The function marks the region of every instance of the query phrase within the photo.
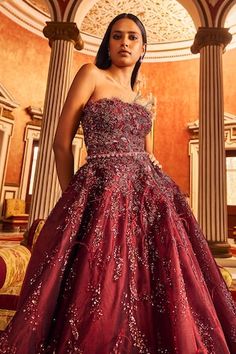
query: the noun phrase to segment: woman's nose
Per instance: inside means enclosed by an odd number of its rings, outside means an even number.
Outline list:
[[[128,42],[125,40],[123,40],[123,43],[122,41],[121,46],[126,47],[128,47]]]
[[[121,45],[124,47],[128,47],[128,37],[126,36],[125,35],[122,39]]]

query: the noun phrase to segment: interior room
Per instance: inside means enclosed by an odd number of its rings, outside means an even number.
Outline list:
[[[140,18],[146,28],[148,40],[147,49],[136,84],[135,89],[141,100],[149,103],[153,118],[152,134],[152,152],[162,169],[175,181],[186,198],[195,217],[198,221],[227,285],[236,301],[236,87],[236,0],[132,0],[128,1],[104,0],[13,0],[0,2],[0,45],[1,49],[0,80],[0,330],[4,329],[15,312],[23,280],[32,250],[46,219],[61,195],[52,147],[59,116],[69,88],[76,74],[84,63],[94,63],[96,54],[107,27],[111,20],[120,13],[132,13]],[[86,164],[86,150],[83,131],[80,125],[73,140],[74,172]]]

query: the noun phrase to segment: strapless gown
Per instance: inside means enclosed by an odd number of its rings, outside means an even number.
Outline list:
[[[236,308],[205,239],[183,195],[176,184],[158,167],[153,165],[144,150],[144,138],[151,128],[151,114],[141,104],[124,102],[116,98],[88,102],[83,111],[81,120],[88,154],[87,163],[80,168],[48,217],[33,252],[21,293],[18,311],[0,338],[0,353],[17,354],[37,354],[41,353],[74,354],[222,354],[236,353]]]

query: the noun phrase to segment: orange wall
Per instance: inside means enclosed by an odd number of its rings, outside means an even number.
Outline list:
[[[189,193],[189,167],[188,144],[190,136],[188,131],[187,124],[198,119],[199,83],[199,59],[185,61],[161,63],[151,63],[143,65],[142,72],[146,76],[148,89],[157,97],[157,116],[155,124],[154,151],[155,155],[162,165],[164,170],[173,178],[185,193]],[[224,52],[223,59],[224,93],[224,111],[236,115],[236,49]]]
[[[236,115],[236,49],[232,49],[234,50],[227,51],[223,56],[223,65],[224,85],[224,108],[225,112],[230,113]]]
[[[26,123],[30,121],[30,117],[25,110],[28,106],[42,107],[43,105],[45,90],[45,83],[47,79],[48,63],[48,59],[50,51],[46,41],[33,34],[19,26],[0,13],[0,28],[1,34],[0,38],[1,58],[1,63],[0,72],[1,82],[19,104],[19,107],[12,112],[15,119],[14,132],[12,138],[6,178],[6,183],[10,183],[19,185],[23,155],[24,143],[24,132]]]
[[[161,63],[152,63],[144,64],[142,71],[147,78],[148,88],[157,97],[157,117],[155,122],[154,145],[154,152],[156,157],[162,165],[164,171],[170,175],[180,186],[184,193],[189,193],[189,165],[188,148],[189,134],[187,126],[188,122],[198,119],[198,102],[199,60],[184,61]]]
[[[26,123],[32,120],[25,110],[28,106],[39,107],[43,108],[46,86],[49,62],[51,50],[46,39],[37,36],[18,25],[12,21],[7,17],[0,13],[0,30],[1,34],[0,38],[1,58],[0,74],[1,82],[19,104],[19,107],[12,112],[15,119],[14,132],[12,137],[5,183],[10,184],[19,185],[20,181],[23,158],[24,146],[24,135]],[[76,56],[76,63],[74,63],[72,70],[72,77],[82,63],[90,61],[89,57],[80,54]]]
[[[155,148],[154,152],[164,169],[180,186],[184,193],[189,193],[189,164],[188,147],[189,135],[187,123],[198,119],[199,59],[192,60],[162,63],[143,63],[142,72],[147,82],[147,92],[151,92],[157,97],[157,118],[155,122]],[[21,106],[13,111],[15,121],[6,179],[6,183],[12,183],[19,186],[24,147],[24,132],[26,123],[31,119],[24,109],[29,106],[43,107],[50,53],[50,48],[46,39],[41,38],[22,28],[0,13],[0,27],[1,63],[0,72],[1,82]],[[236,115],[236,72],[235,68],[236,56],[236,49],[224,54],[224,75],[225,111]],[[72,78],[83,63],[88,62],[93,62],[94,58],[75,52],[72,70]]]

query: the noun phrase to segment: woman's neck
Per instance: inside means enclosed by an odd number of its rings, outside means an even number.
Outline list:
[[[117,83],[121,86],[125,88],[130,88],[131,86],[131,77],[133,69],[133,67],[125,67],[119,68],[112,65],[111,67],[106,70],[109,76]]]

